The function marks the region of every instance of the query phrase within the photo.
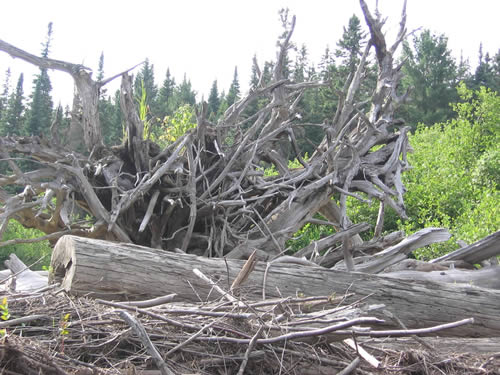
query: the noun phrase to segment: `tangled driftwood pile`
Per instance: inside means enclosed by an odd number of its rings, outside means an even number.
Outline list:
[[[53,287],[46,291],[6,295],[11,318],[0,325],[6,332],[0,342],[0,365],[4,374],[187,374],[225,374],[260,373],[315,374],[358,373],[497,374],[500,363],[500,355],[496,353],[500,340],[489,339],[465,340],[460,343],[474,348],[474,355],[456,354],[464,352],[455,346],[446,344],[446,339],[437,340],[410,336],[419,330],[374,331],[381,320],[371,316],[371,311],[384,307],[366,305],[362,299],[350,304],[345,302],[348,296],[328,296],[285,298],[262,301],[226,298],[210,303],[174,303],[171,296],[147,302],[132,303],[116,302],[71,297]],[[409,337],[402,352],[394,338],[402,336]],[[447,328],[442,326],[420,330],[428,334]],[[466,320],[449,325],[454,327],[470,323]],[[377,337],[392,337],[380,342]]]

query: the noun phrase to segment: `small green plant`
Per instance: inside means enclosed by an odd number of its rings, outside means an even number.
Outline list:
[[[62,318],[59,327],[59,334],[63,337],[69,334],[69,329],[68,331],[70,317],[70,313],[66,313]]]
[[[4,321],[7,321],[10,317],[10,313],[9,313],[7,297],[4,297],[1,304],[0,305],[0,319]]]
[[[141,96],[138,100],[139,104],[139,116],[141,121],[143,122],[144,128],[143,136],[145,140],[149,139],[151,131],[151,121],[146,117],[148,117],[149,107],[147,104],[147,95],[143,80],[141,80]]]
[[[69,333],[69,329],[70,319],[71,316],[69,312],[62,317],[60,322],[59,325],[59,334],[61,338],[61,353],[64,353],[64,343],[65,335],[66,337]]]
[[[7,297],[4,297],[1,303],[0,304],[0,319],[4,321],[7,321],[10,317],[10,313],[9,313]],[[6,336],[7,332],[7,330],[5,329],[0,329],[0,338],[2,338]]]

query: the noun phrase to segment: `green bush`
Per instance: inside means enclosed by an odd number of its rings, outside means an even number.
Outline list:
[[[456,113],[455,118],[445,123],[439,123],[429,127],[421,124],[413,135],[409,135],[409,140],[415,152],[407,156],[412,168],[401,176],[407,190],[404,198],[409,219],[403,222],[392,209],[386,206],[384,225],[384,233],[403,229],[407,235],[426,227],[444,227],[449,229],[452,237],[449,241],[417,250],[414,254],[417,258],[428,260],[450,252],[458,247],[456,241],[461,240],[472,243],[500,229],[500,194],[498,190],[500,183],[500,106],[500,98],[498,94],[483,87],[475,91],[470,90],[463,84],[457,88],[462,102],[452,105]],[[354,223],[365,222],[375,225],[379,206],[376,200],[370,206],[351,197],[347,198],[347,214]],[[307,224],[299,233],[301,238],[294,246],[303,246],[325,234],[315,226]],[[373,235],[373,231],[361,234],[365,240]]]
[[[22,243],[0,247],[0,268],[3,268],[4,261],[9,258],[10,254],[14,253],[28,266],[34,263],[44,256],[44,258],[30,269],[41,270],[44,266],[47,267],[50,263],[51,248],[47,240],[42,242],[28,243]],[[20,238],[36,238],[45,234],[35,229],[25,228],[15,220],[11,220],[8,225],[3,237],[3,241]]]

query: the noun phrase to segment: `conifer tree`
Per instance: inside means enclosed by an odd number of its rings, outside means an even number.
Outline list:
[[[23,73],[21,73],[17,82],[16,88],[14,92],[10,95],[4,114],[0,122],[0,130],[2,135],[23,135],[23,127],[24,117],[23,119],[24,111],[24,100],[23,83],[24,79],[23,77]]]
[[[3,115],[6,110],[7,105],[9,97],[10,88],[10,84],[11,72],[9,67],[6,71],[5,75],[5,79],[0,96],[0,122],[1,120]]]
[[[228,93],[226,97],[226,101],[228,106],[229,107],[237,101],[240,97],[240,86],[238,76],[238,71],[236,66],[235,68],[233,78],[233,80],[229,89]]]
[[[447,104],[457,100],[456,86],[457,82],[457,68],[448,46],[448,38],[444,35],[436,35],[425,29],[420,35],[414,37],[412,46],[406,42],[403,46],[403,61],[407,61],[403,68],[404,77],[402,81],[404,89],[412,87],[412,100],[401,111],[409,126],[415,127],[419,123],[430,125],[439,122],[444,122],[453,116],[452,108]]]
[[[36,75],[33,84],[33,90],[27,116],[26,131],[28,135],[36,135],[47,134],[50,127],[53,109],[53,104],[50,92],[51,92],[52,88],[48,72],[46,68],[40,68],[40,73]],[[52,38],[52,21],[48,25],[48,30],[46,40],[42,45],[43,47],[41,56],[46,59],[49,55]]]
[[[217,80],[214,80],[214,81],[211,88],[208,100],[208,116],[210,120],[215,120],[219,110],[220,104],[220,98],[218,93]]]
[[[188,104],[194,106],[196,103],[196,93],[197,92],[193,91],[191,81],[187,79],[186,74],[184,76],[182,83],[176,87],[175,92],[175,103],[177,108],[183,105]]]
[[[174,98],[175,86],[176,88],[175,79],[171,75],[169,68],[167,68],[166,76],[163,82],[162,86],[159,91],[157,103],[158,107],[158,111],[157,115],[160,120],[163,120],[167,116],[172,115],[175,109]]]
[[[103,80],[104,76],[104,56],[103,51],[102,51],[99,58],[97,74],[96,79],[97,82],[101,82]]]
[[[346,72],[345,76],[354,72],[362,54],[362,50],[366,34],[361,31],[361,23],[359,19],[355,14],[349,20],[347,28],[343,27],[343,34],[341,39],[337,43],[338,48],[335,52],[336,57],[341,58],[341,64]]]
[[[499,55],[500,51],[492,60],[488,51],[483,56],[483,48],[481,42],[479,50],[479,60],[478,65],[475,71],[472,84],[473,88],[478,89],[482,86],[486,87],[498,92],[500,89],[500,80],[498,67],[499,59],[500,59]]]

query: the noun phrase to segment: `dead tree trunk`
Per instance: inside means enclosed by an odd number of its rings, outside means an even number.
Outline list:
[[[500,306],[500,291],[490,290],[462,284],[437,284],[422,282],[411,282],[362,273],[350,273],[288,263],[275,263],[269,264],[258,262],[246,281],[240,286],[240,295],[252,297],[260,296],[264,287],[268,297],[283,297],[301,294],[312,296],[351,293],[355,294],[348,303],[364,297],[367,304],[384,304],[386,309],[396,316],[409,328],[423,327],[473,317],[475,321],[474,325],[443,331],[444,335],[478,337],[500,336],[500,321],[497,316]],[[194,274],[193,269],[198,269],[227,291],[243,266],[244,261],[201,257],[178,254],[126,244],[118,244],[72,236],[65,236],[59,240],[54,250],[51,264],[53,269],[52,281],[62,282],[63,288],[74,294],[111,299],[145,299],[173,293],[181,300],[193,301],[218,299],[222,296],[209,285]],[[380,309],[369,313],[383,319],[387,319]],[[267,268],[267,278],[264,283]]]

